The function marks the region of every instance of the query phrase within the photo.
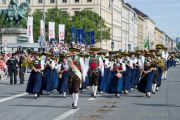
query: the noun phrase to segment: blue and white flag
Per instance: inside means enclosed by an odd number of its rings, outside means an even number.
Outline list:
[[[85,35],[86,40],[85,43],[86,45],[90,45],[89,44],[90,32],[86,32]]]
[[[91,45],[95,44],[95,36],[94,31],[91,31],[90,33],[90,37]]]
[[[72,33],[72,41],[70,42],[74,42],[75,38],[75,35],[76,29],[73,25],[71,29]]]
[[[79,44],[80,42],[80,30],[78,28],[76,31],[76,43]]]
[[[79,29],[79,43],[82,44],[83,44],[84,40],[84,30],[83,29]]]

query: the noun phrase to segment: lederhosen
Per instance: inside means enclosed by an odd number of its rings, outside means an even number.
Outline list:
[[[99,74],[99,70],[98,65],[99,67],[99,62],[97,57],[92,57],[90,60],[89,72],[90,82],[90,86],[94,86],[92,85],[97,86],[98,86]]]
[[[71,68],[70,67],[69,74],[69,86],[71,95],[73,93],[78,93],[79,92],[80,84],[80,80],[78,76],[73,72]],[[74,66],[75,65],[78,69],[80,72],[81,70],[81,68],[79,58],[77,59],[73,59]]]

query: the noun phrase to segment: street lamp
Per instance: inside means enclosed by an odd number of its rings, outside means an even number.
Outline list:
[[[45,37],[46,39],[46,35],[45,32],[46,34],[45,25],[45,0],[43,0],[43,15],[44,27],[44,40],[46,40]]]
[[[102,39],[102,13],[101,8],[102,10],[102,3],[101,5],[102,0],[100,0],[100,16],[101,20],[100,18],[101,26],[100,24],[101,30],[101,34],[100,43],[100,47],[101,49]]]
[[[114,20],[113,16],[114,18],[113,13],[113,1],[115,0],[111,0],[111,9],[112,15],[111,19],[112,29],[112,45],[114,44],[113,35],[113,31],[114,33],[113,28],[113,18]],[[112,46],[112,52],[114,47],[115,46]]]

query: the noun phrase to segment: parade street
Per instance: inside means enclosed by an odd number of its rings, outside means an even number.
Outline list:
[[[116,98],[110,95],[106,94],[102,95],[103,96],[98,95],[97,99],[90,98],[90,94],[88,90],[81,94],[80,96],[78,109],[72,109],[71,105],[72,99],[70,96],[64,98],[57,93],[49,95],[44,95],[37,99],[32,99],[32,96],[25,93],[26,85],[27,81],[24,85],[14,85],[10,86],[8,81],[0,81],[0,120],[63,120],[61,119],[70,120],[115,120],[172,120],[176,120],[180,119],[180,93],[179,95],[180,87],[180,66],[176,66],[178,67],[172,69],[168,72],[168,76],[167,80],[162,81],[162,86],[159,91],[159,92],[149,98],[145,97],[145,95],[134,90],[126,96],[121,96],[120,98]]]

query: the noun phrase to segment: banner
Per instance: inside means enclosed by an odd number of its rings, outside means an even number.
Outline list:
[[[86,42],[85,41],[86,45],[90,45],[89,44],[90,32],[86,32],[85,34]]]
[[[79,43],[82,44],[83,44],[84,40],[84,30],[83,29],[79,29]]]
[[[94,31],[91,31],[90,33],[90,37],[91,45],[95,44],[95,40]]]
[[[71,29],[72,33],[72,41],[70,42],[74,42],[75,38],[75,34],[76,30],[74,26],[73,25]]]
[[[59,42],[62,41],[64,41],[65,35],[65,24],[59,24]]]
[[[49,22],[49,42],[51,38],[55,38],[55,22]]]
[[[33,17],[28,17],[27,26],[27,33],[28,41],[29,43],[33,43]]]
[[[40,20],[40,36],[44,37],[45,35],[45,25],[44,20]]]
[[[79,46],[80,40],[80,30],[78,28],[76,31],[76,42]]]

